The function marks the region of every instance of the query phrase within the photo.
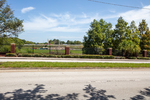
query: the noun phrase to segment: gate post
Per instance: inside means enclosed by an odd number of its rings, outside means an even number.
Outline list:
[[[108,48],[108,55],[112,55],[112,48]]]
[[[69,55],[69,47],[65,47],[65,54],[68,55]]]
[[[147,57],[147,50],[143,50],[143,57]]]
[[[15,43],[11,43],[11,53],[15,53]]]

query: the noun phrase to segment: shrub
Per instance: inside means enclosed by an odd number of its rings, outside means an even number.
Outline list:
[[[16,57],[16,54],[14,53],[6,53],[6,57]]]
[[[0,48],[0,52],[10,52],[11,50],[10,51],[10,46],[8,45],[2,45]]]
[[[138,59],[135,57],[129,57],[129,59]]]
[[[148,57],[137,57],[137,59],[139,59],[150,60],[150,58]]]
[[[34,54],[33,57],[42,57],[42,55],[38,54]]]
[[[31,54],[22,54],[22,57],[33,57],[33,55]]]
[[[22,54],[18,54],[18,57],[22,57]]]
[[[73,58],[73,56],[71,55],[63,55],[60,57],[65,58]]]
[[[125,59],[125,57],[120,56],[116,56],[115,59]]]
[[[47,55],[47,57],[50,57],[57,58],[57,55]]]
[[[47,55],[42,55],[42,57],[47,57]]]

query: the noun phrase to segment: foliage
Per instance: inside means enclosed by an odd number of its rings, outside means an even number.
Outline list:
[[[2,45],[0,48],[0,52],[10,52],[11,50],[10,49],[10,45]]]
[[[137,57],[129,57],[129,59],[137,59]]]
[[[139,59],[150,60],[150,58],[148,57],[137,57],[137,59]]]
[[[99,52],[100,54],[99,49],[102,49],[104,45],[103,43],[105,38],[105,36],[102,31],[102,30],[98,21],[94,19],[93,22],[92,21],[90,27],[91,27],[87,33],[87,36],[84,36],[84,43],[83,41],[84,49],[83,47],[84,51],[83,53],[86,54],[99,54]],[[87,50],[85,49],[87,48],[92,49],[90,52]]]
[[[107,49],[111,47],[113,47],[112,39],[112,35],[113,31],[112,28],[112,24],[110,23],[105,22],[103,19],[100,19],[99,24],[103,34],[105,35],[104,44],[104,48]]]
[[[82,42],[80,41],[76,41],[78,40],[73,41],[67,40],[67,42],[63,41],[61,41],[58,39],[52,39],[54,40],[49,40],[49,43],[52,44],[59,44],[60,41],[60,44],[82,44]]]
[[[134,21],[132,21],[129,27],[129,31],[126,36],[127,41],[128,40],[131,40],[138,45],[140,45],[140,38],[139,38],[140,36],[140,32],[136,26]]]
[[[128,25],[127,27],[128,23],[121,17],[119,17],[118,22],[119,23],[117,23],[112,36],[113,36],[113,49],[117,49],[119,45],[125,38],[125,36],[128,31]]]
[[[46,57],[59,58],[85,58],[98,59],[114,59],[114,56],[110,55],[54,55],[46,54],[48,55],[44,54],[46,55],[40,54],[19,54],[20,57]]]
[[[15,57],[18,56],[14,53],[6,53],[6,57]]]
[[[11,43],[15,43],[15,47],[16,45],[15,50],[16,53],[20,51],[19,50],[23,47],[24,44],[22,40],[15,37],[13,38],[9,37],[11,38],[5,37],[0,37],[0,52],[10,52],[10,50],[11,46],[10,48]]]
[[[8,4],[6,4],[6,0],[0,0],[0,35],[1,37],[6,35],[7,36],[12,36],[10,35],[18,36],[19,33],[23,31],[23,23],[22,25],[23,21],[24,20],[19,20],[18,18],[14,17],[14,16],[13,12]],[[11,33],[9,35],[5,34],[7,33]]]
[[[142,36],[140,44],[142,49],[150,50],[150,31],[146,31],[144,35],[143,33]]]
[[[140,45],[138,45],[134,42],[130,40],[126,40],[122,41],[119,45],[119,49],[124,51],[124,55],[126,56],[130,56],[134,55],[137,56],[137,55],[140,51],[141,50],[139,46]]]
[[[147,25],[146,20],[143,19],[142,22],[139,23],[139,27],[140,35],[146,34],[144,33],[147,31],[149,31],[148,24]]]

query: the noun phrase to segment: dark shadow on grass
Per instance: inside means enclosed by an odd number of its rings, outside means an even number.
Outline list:
[[[67,94],[66,96],[61,96],[58,94],[48,94],[47,96],[43,97],[42,93],[44,93],[48,90],[44,90],[44,85],[42,84],[38,85],[37,83],[36,86],[34,89],[27,90],[19,89],[13,91],[15,92],[12,92],[0,93],[0,100],[79,100],[77,99],[78,97],[78,93]]]
[[[101,90],[103,89],[99,90],[98,91],[95,87],[91,87],[93,86],[89,84],[89,85],[86,86],[85,89],[83,89],[88,95],[82,95],[85,97],[90,99],[86,99],[89,100],[109,100],[109,98],[117,99],[114,97],[116,96],[110,95],[106,95],[105,92],[106,94],[106,90]],[[91,96],[89,98],[88,94],[89,95]]]

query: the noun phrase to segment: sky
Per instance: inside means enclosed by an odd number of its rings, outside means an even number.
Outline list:
[[[99,21],[100,19],[104,19],[104,21],[112,23],[114,29],[117,23],[117,19],[121,16],[122,16],[124,20],[128,22],[130,24],[132,20],[135,20],[137,27],[142,20],[143,19],[145,19],[149,26],[150,24],[150,1],[150,0],[95,0],[98,1],[117,4],[130,6],[134,6],[142,8],[149,8],[149,9],[140,9],[125,7],[111,5],[94,2],[87,0],[7,0],[7,4],[9,4],[11,8],[14,12],[14,16],[20,19],[20,20],[24,20],[23,22],[24,28],[24,32],[20,33],[18,38],[24,39],[29,41],[38,42],[47,42],[47,40],[54,39],[59,39],[62,41],[72,40],[72,41],[76,40],[83,41],[83,38],[87,33],[90,28],[90,23],[95,19]]]

